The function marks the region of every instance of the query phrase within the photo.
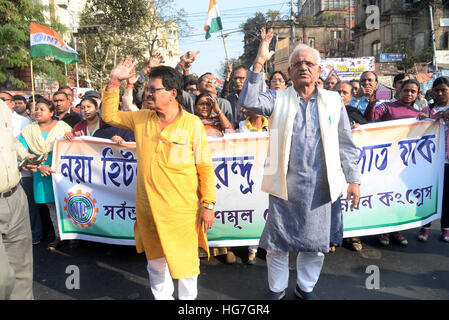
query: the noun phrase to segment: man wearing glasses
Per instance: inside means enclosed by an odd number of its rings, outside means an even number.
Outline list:
[[[215,178],[206,134],[204,126],[198,117],[185,111],[180,104],[183,89],[181,76],[175,69],[165,66],[153,67],[149,74],[149,81],[143,92],[143,99],[149,102],[149,109],[132,112],[118,111],[120,82],[134,76],[134,62],[130,58],[122,60],[114,69],[103,96],[103,120],[112,125],[134,131],[136,140],[138,173],[136,200],[136,222],[134,227],[136,248],[139,253],[145,252],[152,293],[157,300],[172,300],[174,290],[172,278],[179,279],[178,284],[179,299],[191,300],[197,298],[197,277],[199,273],[198,246],[209,252],[206,234],[214,222],[214,205],[216,201]]]
[[[239,95],[242,89],[247,76],[247,69],[242,66],[238,66],[234,71],[232,78],[234,85],[235,90],[229,94],[226,98],[231,104],[233,115],[233,119],[228,119],[233,123],[234,128],[238,128],[240,121],[245,120],[245,115],[240,111],[240,107],[238,101]]]
[[[267,32],[262,28],[259,50],[240,95],[239,102],[245,108],[269,118],[270,136],[270,148],[261,189],[269,194],[269,215],[258,245],[267,251],[268,282],[269,290],[266,299],[278,300],[284,297],[288,286],[289,266],[289,252],[298,252],[296,263],[297,267],[297,275],[295,293],[300,299],[316,299],[313,289],[318,280],[324,260],[324,254],[329,251],[331,228],[332,206],[340,206],[340,198],[348,182],[346,202],[352,198],[352,209],[358,204],[360,193],[359,185],[361,177],[357,166],[358,152],[353,142],[351,129],[345,107],[337,92],[317,88],[316,83],[321,71],[319,52],[306,45],[301,44],[296,47],[290,56],[288,73],[293,82],[292,86],[283,91],[265,90],[263,67],[275,52],[268,49],[273,36],[272,28]]]
[[[198,80],[198,89],[201,94],[208,94],[217,100],[220,109],[229,121],[233,122],[233,111],[230,102],[226,99],[221,98],[217,97],[217,86],[215,76],[211,73],[204,73]],[[188,103],[192,105],[192,110],[194,110],[194,105],[195,97],[191,95],[191,101]]]

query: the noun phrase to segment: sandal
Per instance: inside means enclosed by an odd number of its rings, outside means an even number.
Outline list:
[[[351,238],[350,241],[349,245],[352,250],[357,252],[362,250],[362,246],[361,242],[359,238]]]
[[[329,252],[332,253],[336,251],[336,247],[339,245],[336,243],[330,243]]]
[[[53,242],[49,243],[47,249],[53,252],[56,251],[57,247],[59,247],[62,241],[58,239],[55,239]]]
[[[390,242],[389,234],[382,234],[381,236],[380,234],[379,241],[380,243],[385,246],[388,246]]]
[[[398,243],[404,246],[408,245],[408,242],[406,238],[399,232],[395,232],[393,235],[394,240]]]

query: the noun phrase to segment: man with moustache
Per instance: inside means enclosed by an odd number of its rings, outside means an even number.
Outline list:
[[[149,110],[141,110],[133,112],[118,111],[120,82],[134,76],[134,64],[131,58],[122,60],[118,66],[113,69],[108,85],[103,94],[103,120],[114,126],[134,131],[136,140],[138,173],[136,199],[136,222],[134,227],[136,248],[139,253],[145,251],[152,293],[157,300],[173,300],[174,288],[172,278],[179,279],[178,284],[179,299],[195,299],[197,295],[197,277],[199,272],[198,246],[209,252],[206,234],[214,222],[214,206],[216,199],[215,178],[205,129],[200,119],[184,110],[180,104],[182,93],[182,82],[180,74],[173,68],[165,66],[153,67],[149,74],[149,81],[143,92],[144,99],[149,101]]]
[[[53,102],[55,105],[57,119],[65,122],[73,128],[77,123],[83,120],[80,114],[73,111],[70,107],[70,101],[69,97],[65,92],[61,91],[57,91],[57,92],[53,94]]]
[[[290,55],[288,73],[293,82],[292,86],[283,91],[265,90],[263,66],[275,52],[268,49],[273,36],[273,30],[266,31],[262,28],[260,46],[239,98],[240,104],[251,111],[269,117],[270,139],[270,148],[261,189],[269,194],[269,214],[258,245],[267,251],[268,282],[269,290],[266,299],[278,300],[283,298],[288,287],[289,267],[289,252],[298,252],[297,261],[297,277],[295,293],[299,298],[309,300],[316,299],[313,289],[318,280],[324,260],[324,254],[329,251],[332,205],[341,205],[338,202],[348,182],[346,203],[352,199],[352,209],[357,205],[360,197],[360,174],[357,166],[358,152],[353,142],[351,129],[345,107],[337,92],[317,88],[316,83],[321,71],[319,51],[300,43]]]
[[[240,121],[245,120],[245,115],[240,111],[240,107],[238,103],[238,99],[244,83],[246,79],[248,70],[244,66],[240,66],[234,69],[232,78],[234,85],[235,90],[229,94],[226,98],[231,104],[232,111],[233,115],[233,119],[229,119],[235,128],[238,128]]]
[[[360,80],[360,87],[358,92],[355,97],[356,101],[352,100],[349,104],[356,107],[363,115],[368,105],[372,101],[376,101],[376,106],[381,102],[376,100],[376,93],[378,89],[378,79],[376,73],[370,71],[366,71],[361,74]]]

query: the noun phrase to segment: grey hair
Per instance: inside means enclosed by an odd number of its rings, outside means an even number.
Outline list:
[[[298,53],[299,51],[304,50],[312,50],[312,52],[316,55],[317,59],[317,64],[319,65],[321,64],[321,60],[320,53],[319,51],[305,44],[298,44],[294,49],[289,58],[289,64],[291,67],[292,60],[294,55]]]

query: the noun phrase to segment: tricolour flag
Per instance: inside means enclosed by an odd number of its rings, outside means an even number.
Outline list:
[[[222,23],[216,0],[210,0],[209,8],[208,13],[207,22],[204,28],[206,32],[205,38],[207,39],[211,37],[211,33],[219,31],[223,29]]]
[[[33,22],[30,25],[30,44],[31,48],[30,53],[31,59],[40,56],[51,56],[60,61],[66,64],[71,64],[75,62],[79,61],[78,53],[64,42],[57,32],[51,29]]]

